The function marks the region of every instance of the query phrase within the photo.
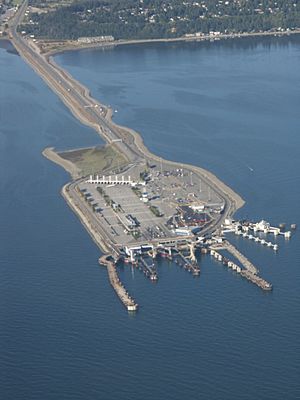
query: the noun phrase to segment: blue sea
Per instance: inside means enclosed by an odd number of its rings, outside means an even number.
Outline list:
[[[93,130],[80,124],[45,84],[13,50],[8,43],[1,41],[0,46],[0,368],[0,398],[6,400],[141,400],[254,400],[300,400],[299,372],[300,368],[300,258],[299,235],[297,231],[289,241],[278,237],[279,251],[276,255],[272,250],[242,238],[228,237],[260,270],[262,276],[274,284],[273,293],[265,293],[205,255],[200,257],[201,276],[196,279],[173,263],[158,261],[159,282],[153,285],[141,273],[127,266],[119,267],[120,278],[141,307],[136,315],[128,315],[109,284],[106,270],[97,263],[100,252],[60,194],[60,189],[69,179],[68,174],[40,154],[47,145],[62,149],[103,144],[102,140]],[[112,49],[69,52],[56,56],[56,61],[91,89],[92,95],[115,109],[114,121],[138,130],[151,151],[165,158],[198,165],[213,172],[242,196],[247,203],[235,216],[256,220],[265,219],[275,225],[282,222],[300,224],[300,123],[299,116],[300,94],[300,36],[245,39],[200,43],[154,44],[122,46]]]

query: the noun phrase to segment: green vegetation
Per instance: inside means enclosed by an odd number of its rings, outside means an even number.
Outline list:
[[[22,2],[24,0],[13,0],[14,7],[15,6],[19,6]]]
[[[83,176],[91,174],[100,173],[105,172],[105,170],[111,170],[119,168],[125,165],[126,161],[124,157],[112,146],[107,145],[109,146],[97,147],[75,150],[63,152],[58,153],[59,156],[73,163],[81,172]]]
[[[141,232],[138,230],[133,230],[135,231],[131,231],[131,233],[135,240],[136,238],[136,240],[139,239],[141,236]]]
[[[140,189],[137,187],[132,187],[133,192],[140,198],[142,197],[142,193]]]
[[[148,181],[149,179],[149,171],[147,170],[145,170],[141,172],[140,175],[140,179],[144,181]]]
[[[105,193],[103,189],[104,188],[98,187],[97,186],[97,191],[103,196]]]
[[[134,39],[178,37],[188,34],[199,32],[205,33],[214,32],[230,33],[239,32],[266,31],[274,29],[300,28],[300,2],[295,0],[167,0],[77,0],[60,2],[51,0],[29,0],[32,6],[40,8],[40,12],[36,10],[30,14],[31,23],[19,28],[38,37],[53,39],[76,39],[80,37],[87,37],[112,35],[116,39]]]
[[[97,191],[101,194],[105,201],[106,205],[111,207],[115,212],[124,212],[120,204],[118,204],[110,198],[102,188],[98,186],[97,189]]]
[[[5,14],[7,10],[15,6],[14,1],[12,0],[0,0],[0,17],[3,14]]]
[[[101,194],[104,199],[107,206],[110,205],[108,206],[112,206],[113,202],[110,198],[101,187],[97,187],[97,191]]]
[[[151,205],[149,208],[152,213],[157,217],[162,217],[163,215],[158,208],[158,207]]]
[[[29,5],[43,9],[54,9],[62,6],[66,6],[72,4],[74,0],[29,0]],[[12,1],[14,0],[10,0]]]

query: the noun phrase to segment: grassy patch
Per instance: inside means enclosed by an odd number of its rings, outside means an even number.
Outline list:
[[[75,164],[77,168],[81,171],[82,175],[85,175],[99,173],[109,170],[117,169],[127,164],[127,162],[122,154],[121,154],[110,145],[102,147],[97,147],[82,149],[75,150],[57,153],[61,157]]]
[[[158,207],[151,205],[149,208],[152,213],[157,217],[162,217],[163,215],[158,208]]]

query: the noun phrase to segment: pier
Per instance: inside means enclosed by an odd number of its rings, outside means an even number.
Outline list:
[[[180,266],[181,267],[182,267],[193,275],[195,276],[199,276],[200,274],[200,270],[199,266],[195,261],[191,261],[185,256],[184,256],[182,252],[178,251],[174,257],[174,262]]]
[[[152,282],[156,282],[158,279],[158,277],[155,265],[153,261],[151,259],[151,263],[149,265],[148,262],[142,257],[141,256],[138,262],[138,267],[142,270],[146,277],[148,277]]]
[[[268,234],[272,234],[276,237],[281,234],[285,239],[290,239],[292,234],[292,233],[289,229],[288,231],[284,230],[286,224],[281,224],[277,227],[272,226],[268,221],[262,220],[260,222],[242,221],[234,221],[226,218],[223,228],[223,233],[232,232],[237,235],[243,236],[243,237],[268,246],[274,249],[275,251],[278,250],[278,245],[268,241],[255,235],[258,233]],[[291,224],[291,229],[294,230],[296,229],[296,224]],[[248,232],[254,233],[252,234]]]
[[[116,293],[121,301],[127,309],[129,311],[136,311],[138,307],[138,305],[134,300],[128,293],[122,284],[118,276],[114,262],[110,259],[110,256],[102,256],[99,260],[100,265],[106,266],[108,272],[109,280]]]
[[[230,243],[227,241],[225,241],[224,244],[224,248],[236,258],[243,266],[246,270],[253,274],[257,274],[259,272],[257,268],[241,253]]]
[[[251,282],[255,284],[262,289],[266,291],[270,291],[273,289],[272,284],[268,282],[262,278],[248,271],[244,270],[242,270],[240,274],[244,277]]]
[[[258,271],[256,267],[254,267],[252,263],[236,249],[232,245],[228,244],[233,247],[230,250],[231,254],[235,255],[238,260],[240,261],[244,268],[242,268],[238,265],[222,255],[214,248],[210,248],[210,253],[216,260],[221,261],[223,265],[228,267],[228,268],[233,270],[241,276],[245,278],[262,289],[266,291],[271,291],[273,288],[272,284],[268,282],[262,278],[257,274]],[[223,246],[222,249],[228,250],[228,247]],[[242,263],[241,258],[243,261]]]
[[[242,236],[242,237],[247,239],[252,240],[257,243],[259,243],[273,249],[275,251],[279,250],[278,249],[278,244],[274,243],[271,242],[259,237],[248,233],[241,230],[236,230],[234,233],[238,236]]]
[[[170,261],[172,261],[173,260],[172,251],[171,247],[167,247],[163,248],[159,248],[157,251],[157,255],[161,256],[160,257],[168,259]]]

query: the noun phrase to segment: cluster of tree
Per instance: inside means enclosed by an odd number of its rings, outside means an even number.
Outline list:
[[[12,0],[0,0],[0,15],[4,14],[8,8],[10,8],[14,6],[14,4]]]
[[[33,13],[30,17],[33,23],[20,28],[39,37],[57,39],[76,39],[83,36],[92,36],[111,35],[118,39],[177,37],[188,33],[216,31],[225,32],[245,32],[275,29],[280,28],[300,28],[300,0],[184,0],[139,0],[75,0],[66,5],[49,8],[49,12]],[[30,5],[47,7],[54,0],[30,0]]]

